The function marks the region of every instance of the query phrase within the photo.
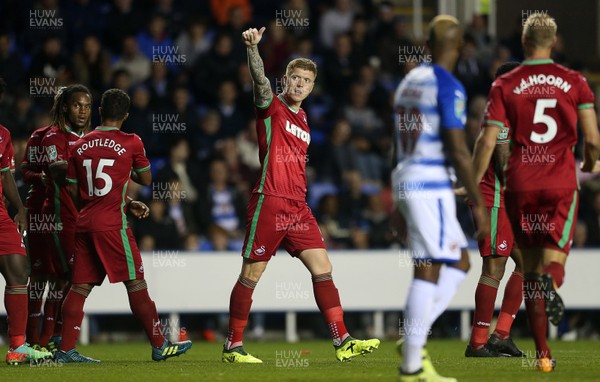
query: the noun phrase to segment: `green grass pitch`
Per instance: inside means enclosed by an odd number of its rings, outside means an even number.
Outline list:
[[[399,358],[395,352],[395,344],[391,341],[383,342],[375,352],[347,363],[339,363],[335,358],[331,343],[327,341],[300,342],[292,344],[277,342],[246,342],[245,348],[265,362],[261,365],[249,365],[225,364],[221,362],[221,344],[213,344],[197,341],[188,354],[159,363],[150,360],[150,347],[146,344],[97,344],[79,347],[81,353],[104,361],[100,364],[28,366],[10,367],[3,362],[0,366],[0,381],[14,382],[25,381],[75,381],[79,382],[140,381],[148,382],[161,381],[240,381],[244,382],[291,381],[309,382],[314,381],[396,381]],[[596,341],[552,342],[553,355],[558,361],[557,368],[553,373],[545,374],[535,371],[533,358],[480,359],[464,358],[465,342],[453,340],[436,340],[429,342],[427,347],[437,369],[442,375],[456,377],[460,382],[547,381],[557,382],[600,381],[600,343]],[[515,343],[531,355],[534,343],[529,339],[520,339]],[[2,357],[8,349],[0,346]]]

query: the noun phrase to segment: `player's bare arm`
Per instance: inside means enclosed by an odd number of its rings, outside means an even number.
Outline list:
[[[264,65],[259,53],[257,45],[259,43],[266,28],[263,27],[259,30],[251,28],[242,33],[243,40],[247,48],[248,62],[250,72],[253,80],[254,100],[256,106],[263,107],[268,105],[273,96],[270,83],[267,77],[265,76]]]
[[[488,167],[496,146],[497,135],[498,135],[500,128],[495,125],[488,125],[483,129],[481,130],[479,135],[475,142],[472,161],[475,178],[475,183],[479,184],[484,175],[486,170]]]
[[[593,171],[600,153],[600,135],[598,131],[596,114],[593,108],[584,109],[578,110],[578,117],[582,131],[583,131],[584,139],[583,162],[580,169],[585,172],[589,172]]]
[[[148,186],[150,185],[152,181],[152,177],[150,169],[145,171],[132,171],[130,176],[131,178],[134,182],[144,186]]]
[[[473,202],[473,213],[478,225],[477,238],[482,239],[489,234],[490,227],[488,214],[484,206],[478,185],[475,181],[474,173],[471,162],[471,156],[465,142],[466,142],[465,132],[461,129],[443,129],[443,137],[444,147],[455,170],[458,178],[463,184],[467,192],[468,198]]]
[[[17,213],[14,218],[14,220],[20,233],[22,234],[26,231],[27,223],[26,213],[19,194],[12,172],[9,170],[1,172],[1,178],[3,194],[12,205],[17,209]]]

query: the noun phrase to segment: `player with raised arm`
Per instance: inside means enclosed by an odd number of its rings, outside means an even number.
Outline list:
[[[53,273],[49,278],[49,294],[44,307],[44,320],[39,340],[39,345],[53,352],[59,347],[62,322],[60,313],[62,304],[69,286],[70,274],[70,265],[74,256],[75,234],[75,222],[77,215],[77,211],[69,195],[65,178],[70,148],[90,127],[92,98],[91,93],[84,85],[74,84],[61,89],[56,96],[51,110],[52,126],[43,137],[41,145],[45,156],[43,170],[48,179],[47,195],[42,208],[42,222],[48,222],[49,230],[46,234],[48,240],[47,247],[50,253],[49,257],[53,263],[52,268]]]
[[[274,95],[269,81],[265,75],[263,63],[257,47],[265,30],[264,26],[259,30],[252,28],[243,32],[242,36],[247,49],[249,67],[253,81],[255,107],[257,118],[256,126],[258,138],[261,167],[261,176],[254,189],[248,205],[246,235],[242,251],[243,260],[241,273],[231,293],[230,304],[229,330],[223,350],[222,361],[232,363],[263,363],[259,359],[245,352],[242,343],[243,332],[247,324],[254,290],[270,259],[281,244],[290,255],[299,259],[311,274],[316,302],[328,325],[333,341],[336,357],[341,362],[356,356],[371,352],[381,344],[378,339],[358,340],[351,337],[345,327],[339,295],[332,278],[332,266],[316,221],[306,202],[306,154],[311,137],[306,115],[301,106],[302,101],[311,93],[317,73],[315,62],[305,58],[297,58],[288,63],[283,81],[282,94]],[[299,224],[283,227],[277,222],[291,217]],[[294,154],[282,161],[277,155],[283,152]]]
[[[457,288],[449,289],[441,280],[443,274],[466,257],[467,242],[456,216],[456,204],[452,186],[451,164],[458,178],[464,185],[473,205],[473,213],[478,226],[477,238],[481,239],[489,233],[489,224],[487,214],[474,175],[464,133],[466,96],[463,86],[451,73],[457,61],[462,41],[462,30],[457,19],[447,15],[438,15],[431,21],[427,45],[431,52],[432,64],[423,64],[411,70],[399,85],[394,97],[394,104],[396,112],[395,141],[396,164],[392,174],[392,185],[395,202],[406,220],[409,243],[413,260],[414,276],[408,293],[403,324],[404,338],[399,380],[405,382],[457,381],[438,375],[424,347],[431,325],[440,312],[439,305],[445,309]]]
[[[523,300],[523,286],[522,255],[514,243],[514,236],[504,206],[504,169],[509,155],[510,129],[507,123],[496,136],[489,136],[495,131],[491,129],[482,129],[474,147],[473,164],[475,175],[491,220],[491,233],[478,243],[482,264],[481,275],[475,293],[475,309],[470,341],[465,352],[466,357],[489,357],[508,356],[521,357],[526,356],[514,343],[510,337],[510,330],[515,317]],[[494,311],[496,297],[500,281],[504,275],[506,264],[510,256],[515,263],[515,269],[507,283],[496,327],[488,340],[488,334]],[[480,145],[494,145],[493,161],[483,162],[480,157]],[[509,62],[500,66],[496,72],[496,78],[519,66],[519,62]]]
[[[149,186],[152,180],[149,161],[145,155],[144,145],[138,135],[125,133],[120,130],[128,115],[130,99],[126,93],[118,89],[109,89],[102,95],[100,111],[102,125],[82,138],[72,147],[66,179],[69,183],[69,192],[79,209],[76,225],[76,240],[72,279],[72,285],[63,304],[63,329],[60,350],[55,353],[56,361],[65,363],[100,362],[94,359],[81,355],[75,347],[84,313],[83,307],[87,297],[95,285],[101,285],[107,275],[111,283],[123,282],[126,288],[132,312],[142,325],[152,345],[152,360],[159,361],[183,354],[192,346],[191,341],[172,343],[165,339],[158,327],[160,323],[155,305],[148,293],[141,256],[126,217],[127,208],[138,218],[148,217],[149,208],[139,201],[128,201],[127,192],[130,180],[145,186]]]
[[[584,143],[582,171],[589,172],[594,169],[600,150],[600,141],[594,104],[594,95],[584,77],[578,72],[554,63],[550,58],[552,49],[556,42],[557,23],[548,14],[536,13],[529,16],[524,25],[522,39],[525,58],[521,66],[500,77],[491,86],[485,118],[485,130],[490,129],[489,135],[493,137],[507,124],[512,129],[511,152],[505,172],[506,179],[505,196],[506,208],[517,243],[523,254],[525,278],[524,297],[528,318],[536,346],[537,368],[544,372],[552,371],[556,365],[546,341],[547,319],[557,325],[564,312],[564,305],[556,290],[563,283],[565,262],[571,246],[578,206],[578,185],[573,148],[577,143],[577,122],[581,126]],[[481,145],[481,163],[487,163],[492,155],[494,144]]]
[[[4,293],[4,303],[7,314],[9,349],[6,356],[6,363],[16,365],[45,358],[51,357],[51,353],[46,351],[38,351],[25,342],[28,305],[27,287],[28,277],[28,266],[26,250],[23,238],[26,234],[27,223],[26,212],[19,195],[13,175],[14,169],[14,154],[11,142],[10,131],[0,124],[0,267],[0,271],[6,282]],[[9,215],[2,197],[7,199],[17,211],[13,222]],[[6,84],[3,79],[0,79],[0,99],[5,89]]]

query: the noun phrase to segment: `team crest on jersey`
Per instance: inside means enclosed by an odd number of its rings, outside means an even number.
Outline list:
[[[57,153],[56,146],[54,145],[52,145],[47,148],[47,152],[48,160],[51,161],[56,160],[57,158]]]

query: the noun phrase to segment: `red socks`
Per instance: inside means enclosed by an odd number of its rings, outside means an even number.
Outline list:
[[[40,282],[31,282],[29,286],[30,296],[29,294],[28,311],[28,317],[26,331],[26,335],[27,341],[31,344],[39,344],[40,339],[39,324],[42,314],[43,296],[44,290],[39,288],[46,283]]]
[[[240,275],[240,276],[231,293],[229,311],[230,315],[229,320],[229,329],[227,339],[224,347],[228,350],[237,347],[242,346],[243,333],[248,321],[249,314],[252,302],[252,295],[257,283]]]
[[[543,271],[544,274],[550,274],[557,288],[560,288],[563,283],[565,274],[564,266],[557,262],[550,262],[548,265],[544,266]]]
[[[72,286],[67,295],[62,306],[63,327],[62,334],[62,341],[59,349],[63,351],[68,351],[75,348],[76,342],[81,330],[81,324],[84,315],[83,308],[86,299],[90,291],[80,288],[76,286]]]
[[[495,301],[499,284],[499,280],[484,274],[481,276],[475,292],[475,311],[473,319],[473,324],[470,341],[470,345],[474,348],[478,348],[486,344],[488,340],[488,334],[494,310]]]
[[[523,300],[523,275],[517,272],[513,272],[507,283],[505,290],[502,304],[495,331],[500,339],[504,339],[510,336],[510,330],[515,317]]]
[[[327,323],[335,346],[339,346],[349,335],[343,320],[343,312],[338,291],[332,280],[331,273],[325,273],[312,277],[314,293],[317,305],[324,317]]]
[[[11,349],[15,349],[24,344],[27,321],[28,302],[27,285],[12,285],[5,287],[4,298],[4,302],[7,313],[7,317],[9,341],[9,345]]]
[[[524,291],[524,297],[528,320],[535,342],[537,353],[537,358],[550,358],[550,350],[547,344],[546,338],[547,324],[547,316],[545,310],[545,305],[542,288],[539,279],[539,274],[535,273],[530,273],[525,276]]]
[[[39,344],[45,347],[47,346],[50,338],[53,335],[56,322],[57,311],[61,305],[59,301],[52,299],[46,299],[44,306],[44,317],[41,332],[39,339]]]
[[[153,347],[158,348],[162,347],[165,339],[160,328],[160,323],[154,301],[150,297],[148,293],[146,280],[127,288],[130,307],[134,315],[141,323]]]

